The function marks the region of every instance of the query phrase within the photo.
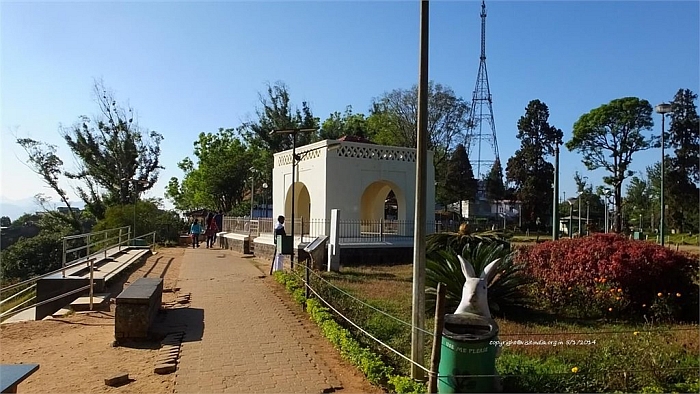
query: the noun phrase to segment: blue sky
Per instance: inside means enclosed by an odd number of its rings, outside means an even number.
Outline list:
[[[150,195],[162,197],[168,178],[182,175],[175,163],[192,153],[192,144],[199,132],[214,132],[220,127],[234,127],[253,116],[259,94],[268,82],[285,81],[297,106],[305,99],[320,119],[351,104],[356,112],[367,112],[372,98],[395,88],[408,88],[418,81],[419,2],[415,1],[365,2],[316,1],[198,2],[3,2],[0,6],[0,102],[1,162],[0,195],[4,201],[28,198],[39,192],[52,194],[22,162],[25,153],[15,144],[13,134],[56,144],[69,169],[74,163],[58,132],[59,124],[70,125],[82,114],[93,115],[97,109],[90,94],[93,78],[102,78],[121,101],[128,101],[137,111],[140,125],[164,133],[161,161],[166,168]],[[670,100],[680,87],[700,91],[700,2],[487,1],[487,60],[500,155],[503,163],[517,150],[516,125],[530,99],[540,99],[550,107],[550,123],[562,129],[568,141],[574,122],[583,114],[618,97],[637,96],[654,104]],[[470,101],[479,64],[480,36],[480,1],[432,1],[430,8],[430,79],[452,87],[457,94]],[[574,194],[573,171],[587,172],[577,154],[564,150],[561,157],[562,193]],[[642,170],[660,157],[659,149],[635,154],[632,170]],[[589,174],[590,181],[600,184],[603,172]],[[660,118],[655,114],[655,133],[660,132]]]

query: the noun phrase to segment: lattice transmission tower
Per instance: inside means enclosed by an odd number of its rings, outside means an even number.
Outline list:
[[[466,141],[470,160],[475,171],[474,175],[477,180],[483,180],[490,170],[495,161],[499,157],[492,103],[492,96],[490,90],[486,62],[486,3],[482,0],[481,11],[481,48],[480,63],[475,87],[472,98],[469,128]],[[483,193],[483,182],[479,182],[479,190]]]

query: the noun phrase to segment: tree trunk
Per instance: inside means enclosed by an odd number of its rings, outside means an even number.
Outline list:
[[[621,185],[619,182],[615,187],[615,194],[614,198],[615,202],[614,225],[613,231],[616,233],[621,233],[621,202],[622,198],[621,193]]]

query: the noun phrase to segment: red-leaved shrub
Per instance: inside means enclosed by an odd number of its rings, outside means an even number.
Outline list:
[[[534,299],[542,301],[542,305],[556,312],[583,317],[607,316],[656,319],[690,320],[698,322],[698,258],[685,253],[679,253],[645,241],[630,240],[615,234],[596,234],[585,238],[550,241],[519,249],[515,258],[526,264],[525,273],[532,276],[535,283],[532,289]]]

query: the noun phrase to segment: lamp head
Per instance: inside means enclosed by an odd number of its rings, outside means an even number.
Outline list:
[[[664,114],[673,112],[672,111],[672,107],[670,104],[666,103],[660,103],[662,104],[658,104],[655,108],[655,112],[656,112],[663,115]]]

